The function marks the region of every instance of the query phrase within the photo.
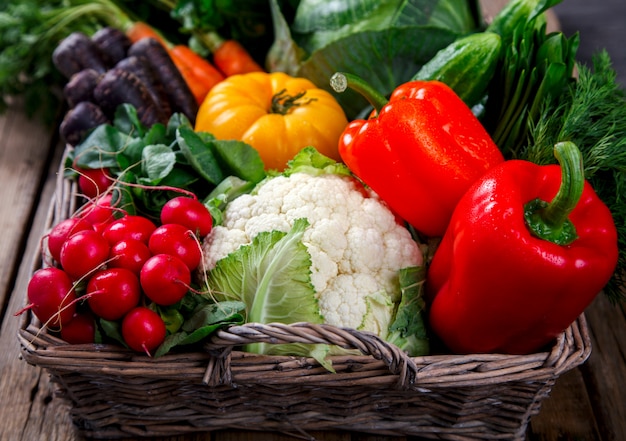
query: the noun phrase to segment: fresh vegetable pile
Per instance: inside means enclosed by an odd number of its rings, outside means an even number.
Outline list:
[[[12,13],[33,38],[21,41],[0,23],[0,60],[19,59],[20,79],[0,76],[3,93],[18,94],[60,73],[67,110],[60,130],[69,146],[65,177],[77,180],[81,205],[72,217],[54,226],[45,239],[44,268],[34,273],[28,293],[34,315],[68,342],[114,342],[154,356],[195,347],[221,327],[247,322],[324,323],[375,333],[416,357],[433,351],[529,353],[548,345],[603,291],[617,302],[625,296],[626,252],[626,96],[616,82],[607,52],[599,52],[592,68],[575,64],[579,37],[546,32],[546,11],[559,0],[513,0],[489,23],[483,23],[477,1],[429,0],[425,2],[345,2],[330,14],[321,1],[251,1],[245,15],[260,32],[251,40],[235,17],[235,2],[152,1],[137,14],[128,12],[128,1],[68,2],[10,2],[1,13]],[[253,353],[309,355],[332,371],[329,356],[343,351],[321,345],[254,345],[243,348]],[[49,57],[36,60],[17,53],[46,38]],[[165,13],[174,27],[156,29],[149,17]]]

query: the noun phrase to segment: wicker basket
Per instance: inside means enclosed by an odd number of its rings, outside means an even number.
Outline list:
[[[555,342],[549,351],[522,356],[494,354],[470,355],[438,355],[410,358],[396,347],[371,334],[348,329],[302,323],[289,325],[252,323],[219,331],[203,351],[170,354],[155,359],[112,345],[69,345],[46,331],[34,316],[25,313],[18,335],[23,358],[29,363],[47,369],[58,386],[58,393],[70,401],[73,421],[89,438],[109,438],[169,435],[232,428],[242,428],[284,432],[306,437],[307,431],[341,429],[387,435],[413,435],[427,438],[457,440],[524,439],[530,417],[537,413],[559,375],[583,363],[591,353],[590,340],[584,316],[580,316]],[[240,345],[255,342],[283,343],[288,342],[323,343],[359,350],[363,355],[332,357],[335,373],[329,372],[312,359],[286,356],[262,356],[238,351]],[[74,185],[59,174],[56,196],[52,202],[49,219],[50,226],[73,213],[76,202]],[[33,269],[42,264],[36,260]]]

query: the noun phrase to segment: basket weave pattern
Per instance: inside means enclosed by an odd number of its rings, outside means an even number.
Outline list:
[[[555,341],[550,351],[521,356],[496,354],[438,355],[411,358],[394,346],[369,333],[323,325],[299,323],[289,325],[249,323],[219,331],[203,349],[195,352],[173,353],[154,359],[114,345],[70,345],[48,333],[34,316],[25,313],[18,336],[23,358],[29,363],[46,369],[58,385],[58,393],[70,402],[73,421],[88,436],[95,438],[169,435],[232,428],[242,428],[284,432],[307,438],[307,431],[341,429],[387,435],[413,435],[436,439],[462,440],[523,439],[530,417],[537,413],[559,375],[583,363],[590,356],[591,344],[583,314]],[[331,356],[335,372],[331,373],[310,358],[256,355],[237,350],[242,344],[257,343],[322,343],[355,350],[360,355]],[[68,216],[77,208],[76,187],[59,174],[57,192],[51,206],[49,220],[50,227]],[[42,266],[38,259],[32,268]]]

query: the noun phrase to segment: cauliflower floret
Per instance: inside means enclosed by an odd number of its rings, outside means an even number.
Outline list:
[[[210,271],[216,262],[241,246],[251,243],[257,233],[275,230],[288,232],[297,218],[306,218],[310,224],[302,239],[311,256],[311,281],[317,293],[321,312],[326,323],[372,331],[384,338],[394,310],[394,303],[399,300],[398,270],[405,267],[422,265],[423,261],[421,251],[407,229],[400,225],[391,211],[375,194],[364,189],[360,183],[351,177],[332,174],[314,176],[306,173],[294,173],[288,176],[278,176],[268,179],[258,186],[253,193],[240,196],[227,206],[222,225],[214,227],[204,243],[205,268]]]

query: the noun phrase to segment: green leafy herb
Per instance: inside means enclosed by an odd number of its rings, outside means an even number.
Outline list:
[[[599,196],[611,210],[618,232],[619,261],[614,275],[604,290],[611,300],[626,299],[624,288],[626,284],[626,93],[616,81],[616,74],[612,67],[611,60],[606,51],[601,51],[592,58],[593,70],[583,65],[578,66],[579,77],[577,81],[570,84],[563,94],[545,102],[537,122],[532,128],[530,142],[520,155],[523,158],[539,164],[547,164],[556,162],[552,153],[554,144],[561,141],[570,141],[575,143],[582,152],[585,175]]]
[[[542,103],[554,97],[560,96],[567,84],[571,81],[579,39],[577,34],[568,39],[560,32],[546,34],[545,10],[561,0],[514,0],[508,7],[501,11],[487,31],[497,32],[502,36],[503,48],[502,58],[488,89],[488,97],[481,120],[506,158],[517,158],[529,139],[529,127],[538,121]]]

